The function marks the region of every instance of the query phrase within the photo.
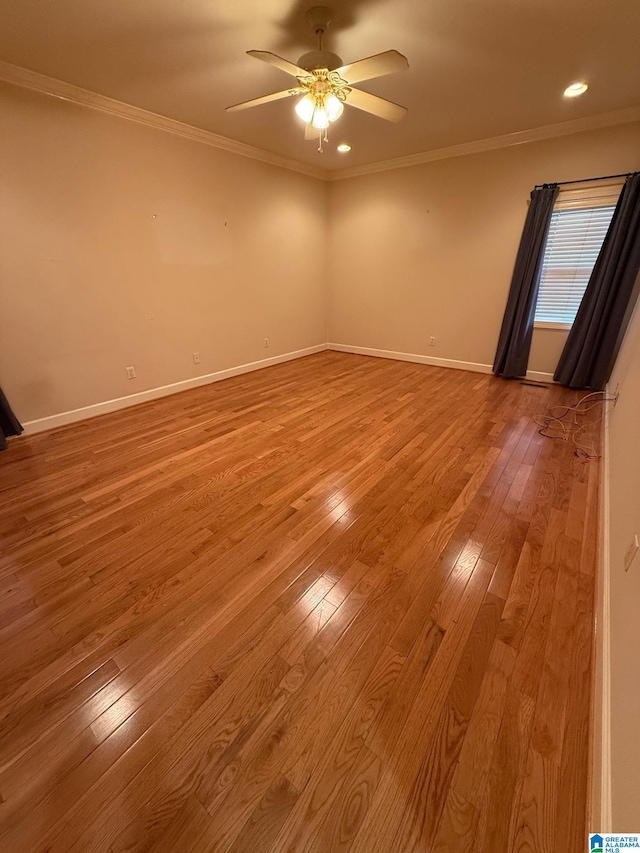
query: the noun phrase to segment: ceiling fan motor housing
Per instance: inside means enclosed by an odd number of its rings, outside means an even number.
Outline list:
[[[333,70],[340,67],[344,64],[340,56],[330,51],[320,50],[315,50],[304,54],[297,61],[298,66],[307,70],[312,71],[321,68],[325,68],[329,70]]]

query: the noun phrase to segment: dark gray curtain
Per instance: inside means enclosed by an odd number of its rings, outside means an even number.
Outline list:
[[[493,368],[493,373],[508,378],[522,377],[526,374],[531,344],[536,303],[545,244],[554,203],[560,188],[554,184],[532,190],[530,203],[516,260]]]
[[[608,231],[554,375],[554,380],[573,388],[603,390],[610,376],[632,312],[636,294],[636,281],[640,265],[640,173],[635,173],[626,179]]]
[[[6,449],[6,436],[19,435],[22,431],[22,427],[14,415],[4,394],[0,387],[0,450]]]

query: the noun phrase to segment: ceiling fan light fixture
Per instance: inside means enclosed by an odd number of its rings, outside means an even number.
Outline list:
[[[325,106],[327,113],[328,120],[331,122],[336,121],[342,114],[344,110],[344,105],[336,95],[331,93],[325,98]]]
[[[314,99],[311,94],[307,94],[296,103],[295,110],[296,114],[306,123],[312,122],[316,104]]]
[[[330,122],[327,111],[323,103],[319,103],[314,110],[312,121],[312,126],[318,130],[322,130],[328,128]]]

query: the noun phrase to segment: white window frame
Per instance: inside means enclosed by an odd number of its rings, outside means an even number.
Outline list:
[[[587,186],[561,188],[553,208],[554,211],[581,209],[595,207],[616,206],[623,184],[623,179],[618,180],[591,184]],[[534,320],[534,329],[540,329],[562,331],[569,331],[572,327],[572,323],[541,321]]]
[[[545,321],[534,321],[534,328],[538,329],[557,330],[569,330],[572,328],[572,324],[568,323]]]

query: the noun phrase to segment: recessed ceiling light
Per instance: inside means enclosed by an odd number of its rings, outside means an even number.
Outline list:
[[[577,97],[585,93],[588,89],[588,85],[584,82],[574,82],[564,90],[564,96],[570,98]]]
[[[348,144],[344,143],[337,146],[337,151],[343,153],[347,153],[351,150],[351,146]]]

